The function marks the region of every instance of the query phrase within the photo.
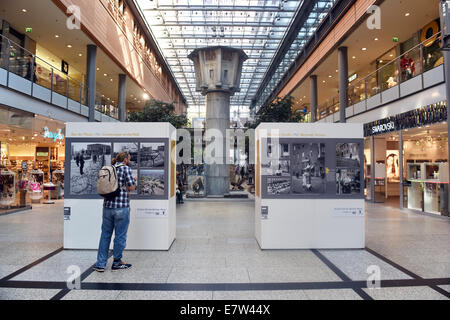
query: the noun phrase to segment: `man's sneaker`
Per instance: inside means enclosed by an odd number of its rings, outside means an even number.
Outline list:
[[[93,270],[99,272],[103,273],[104,271],[105,273],[105,268],[101,268],[96,266],[94,266]]]
[[[124,270],[129,269],[133,266],[130,264],[126,264],[125,262],[121,261],[119,262],[114,262],[112,266],[112,270],[114,271],[115,270]]]

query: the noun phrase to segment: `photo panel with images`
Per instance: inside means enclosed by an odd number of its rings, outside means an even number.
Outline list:
[[[97,194],[97,182],[99,170],[104,166],[111,165],[112,155],[112,147],[111,143],[100,143],[92,142],[80,143],[76,142],[71,144],[70,175],[70,191],[72,195],[93,195]]]
[[[361,173],[360,169],[350,169],[336,168],[336,193],[339,195],[353,195],[361,193]]]
[[[161,142],[156,143],[140,143],[140,168],[165,168],[165,143]]]
[[[289,177],[290,175],[290,160],[273,160],[264,165],[261,165],[261,175],[266,176],[278,176]]]
[[[270,195],[281,195],[290,194],[291,190],[291,178],[289,177],[277,177],[275,178],[267,178],[267,194]]]
[[[138,170],[136,169],[131,169],[132,175],[135,180],[135,181],[137,185],[135,190],[130,192],[130,194],[138,194],[139,185],[138,174]]]
[[[326,193],[326,187],[327,181],[326,177],[325,156],[325,144],[321,143],[300,143],[292,145],[291,160],[292,186],[292,194],[322,194]]]
[[[361,168],[360,150],[360,143],[338,143],[336,146],[336,168]]]
[[[138,161],[139,145],[137,142],[133,142],[121,143],[115,142],[113,146],[114,150],[113,155],[114,159],[118,154],[122,152],[127,152],[130,156],[130,161],[131,159],[129,166],[132,168],[138,168]]]
[[[165,170],[140,170],[139,175],[139,195],[146,196],[163,196],[165,193]]]

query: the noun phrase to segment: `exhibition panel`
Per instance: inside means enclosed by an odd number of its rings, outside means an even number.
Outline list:
[[[170,124],[162,123],[132,123],[108,124],[68,123],[67,130],[66,166],[67,170],[64,222],[64,247],[72,249],[97,249],[101,228],[103,199],[97,193],[97,179],[99,170],[104,166],[110,165],[112,159],[121,152],[129,152],[131,160],[130,167],[137,184],[137,189],[130,193],[130,230],[127,242],[127,249],[142,250],[168,250],[175,238],[175,164],[172,156],[175,152],[175,144],[176,134],[175,130]]]
[[[364,189],[362,184],[364,169],[364,145],[362,124],[277,124],[263,123],[256,130],[257,159],[256,164],[256,237],[261,249],[300,249],[323,248],[364,248]]]

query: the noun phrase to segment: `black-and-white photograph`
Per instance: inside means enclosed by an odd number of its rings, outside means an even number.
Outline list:
[[[204,176],[200,176],[190,175],[191,176],[187,176],[187,188],[186,193],[189,197],[204,196],[205,194],[205,178]]]
[[[325,156],[325,144],[313,143],[305,143],[303,144],[293,144],[292,147],[291,163],[292,181],[292,192],[295,194],[321,194],[326,193],[326,179]]]
[[[119,153],[123,152],[127,152],[130,156],[131,161],[129,166],[132,168],[137,168],[138,166],[138,159],[139,147],[138,143],[128,142],[130,143],[114,143],[114,146],[113,157],[116,157]]]
[[[336,168],[360,168],[361,163],[360,160],[360,147],[358,143],[338,143],[336,146]]]
[[[140,152],[140,168],[164,168],[165,160],[165,143],[141,143]]]
[[[72,143],[71,146],[70,173],[70,190],[72,195],[86,195],[97,194],[97,186],[98,172],[103,166],[111,164],[112,147],[110,143],[99,143],[91,142],[89,143]]]
[[[268,178],[267,181],[267,191],[268,195],[271,195],[290,194],[291,188],[291,178]]]
[[[140,170],[139,189],[139,194],[147,196],[150,195],[164,195],[165,189],[165,177],[164,170]]]
[[[261,165],[261,175],[266,176],[286,176],[284,177],[290,176],[290,161],[288,160],[273,160],[264,165]]]
[[[336,169],[336,191],[338,195],[342,195],[347,194],[347,195],[356,194],[361,194],[361,181],[360,183],[361,174],[360,169]]]
[[[267,147],[267,157],[273,159],[274,157],[279,158],[285,158],[290,156],[290,145],[287,143],[280,143],[277,145],[273,144],[275,143],[268,142]]]

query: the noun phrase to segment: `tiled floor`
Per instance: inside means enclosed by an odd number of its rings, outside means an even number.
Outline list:
[[[450,220],[420,215],[390,207],[367,203],[366,232],[367,247],[382,255],[378,257],[366,250],[320,250],[319,253],[350,280],[346,281],[311,250],[298,250],[261,251],[254,238],[254,204],[250,201],[187,201],[177,210],[177,239],[169,252],[126,251],[125,259],[133,264],[133,268],[125,272],[112,272],[108,269],[104,274],[94,273],[89,269],[96,261],[96,251],[62,251],[10,279],[7,286],[0,282],[0,299],[50,299],[62,290],[49,287],[50,283],[64,289],[66,282],[73,272],[69,267],[76,266],[82,275],[82,290],[73,290],[62,296],[62,299],[86,300],[93,299],[147,299],[156,300],[161,299],[192,300],[196,299],[235,300],[273,299],[294,300],[323,299],[361,299],[368,296],[374,299],[447,299],[450,283],[442,283],[437,290],[423,284],[418,285],[404,284],[418,276],[425,279],[450,277]],[[0,217],[0,279],[62,247],[63,231],[63,203],[59,201],[53,206],[38,205],[31,211]],[[379,267],[381,279],[394,281],[388,288],[358,290],[368,278],[367,268],[374,265]],[[105,288],[104,284],[112,285],[117,284],[118,288]],[[26,287],[31,283],[41,289]]]

